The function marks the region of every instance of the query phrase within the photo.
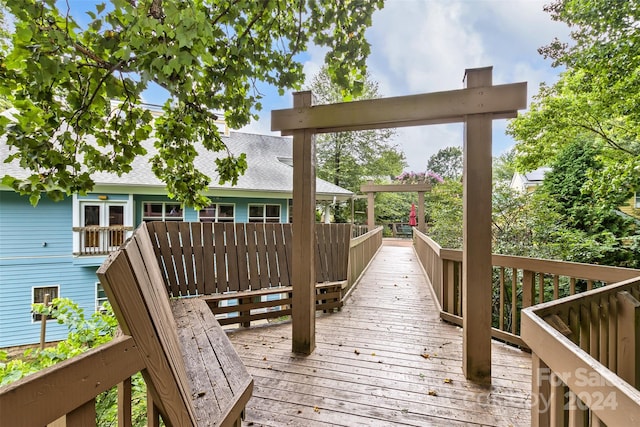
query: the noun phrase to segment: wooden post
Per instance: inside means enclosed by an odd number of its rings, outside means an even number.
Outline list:
[[[312,129],[305,129],[293,131],[293,213],[292,236],[292,284],[293,288],[292,309],[292,351],[296,353],[311,354],[315,347],[315,194],[316,190],[315,155],[315,137]],[[294,108],[308,107],[312,106],[312,95],[310,91],[294,93]]]
[[[367,192],[367,224],[369,231],[373,230],[375,227],[375,192]],[[373,181],[369,181],[369,185],[373,185]]]
[[[418,192],[418,230],[423,233],[426,233],[425,216],[425,197],[424,192]]]
[[[491,311],[492,271],[491,239],[492,189],[492,114],[475,114],[466,116],[464,138],[463,245],[463,369],[466,379],[486,384],[491,384]],[[467,70],[466,75],[467,88],[492,86],[492,67],[484,68]]]
[[[550,371],[547,365],[533,352],[531,356],[532,370],[532,387],[531,394],[532,398],[531,415],[531,427],[549,427],[549,421],[550,383]]]
[[[640,368],[637,363],[640,358],[640,302],[627,291],[617,292],[618,307],[617,366],[617,374],[628,383],[634,387],[640,388]]]
[[[117,396],[118,426],[125,427],[132,427],[132,381],[130,377],[117,385]]]
[[[46,340],[46,331],[47,315],[42,313],[41,318],[41,323],[40,346],[40,350],[43,350],[45,346]],[[50,295],[45,293],[43,302],[43,306],[46,307],[49,305],[50,299]]]

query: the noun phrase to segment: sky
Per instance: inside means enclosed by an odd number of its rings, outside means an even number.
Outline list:
[[[372,49],[367,63],[371,79],[379,83],[381,96],[399,96],[464,88],[463,80],[465,69],[489,66],[493,66],[493,84],[528,82],[528,100],[537,92],[540,82],[555,83],[561,70],[552,68],[550,60],[546,60],[537,52],[538,48],[551,42],[556,37],[569,42],[569,30],[565,24],[552,21],[542,7],[550,0],[387,0],[384,9],[374,13],[372,27],[365,33]],[[399,128],[393,141],[405,154],[408,165],[406,171],[424,172],[429,157],[447,146],[463,146],[463,124]],[[241,130],[246,132],[270,133],[270,109],[292,108],[292,97],[290,91],[280,98],[274,90],[263,101],[264,108],[259,119]],[[495,120],[493,127],[493,155],[498,156],[511,148],[515,142],[504,133],[508,120]],[[324,51],[311,47],[305,69],[308,79],[318,72],[324,60]]]
[[[371,80],[378,81],[381,96],[398,96],[458,89],[463,88],[464,69],[493,66],[493,84],[528,82],[528,99],[535,95],[541,82],[553,84],[562,70],[551,68],[551,60],[546,60],[537,52],[538,48],[549,43],[556,37],[569,42],[569,30],[565,24],[552,21],[542,7],[551,0],[386,0],[385,8],[374,13],[372,25],[365,35],[371,46],[371,53],[367,62]],[[399,128],[392,141],[405,155],[407,163],[406,171],[424,172],[429,157],[445,147],[463,145],[463,124]],[[290,90],[280,97],[275,88],[262,87],[261,91],[265,96],[261,101],[264,109],[259,113],[260,118],[239,131],[263,134],[277,134],[270,131],[270,110],[291,108],[293,100]],[[514,141],[504,133],[508,120],[495,120],[493,126],[493,155],[498,156],[513,147]],[[308,84],[323,64],[325,51],[312,45],[303,57]],[[80,11],[92,10],[97,0],[66,0],[58,5],[63,9],[68,4],[76,17],[82,20]],[[162,104],[167,96],[152,90],[145,93],[145,102]]]

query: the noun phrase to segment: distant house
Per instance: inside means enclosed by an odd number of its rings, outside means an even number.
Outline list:
[[[510,185],[511,188],[522,193],[525,193],[534,191],[536,187],[542,183],[547,172],[548,172],[552,169],[548,167],[542,167],[533,171],[521,174],[516,172],[513,176]],[[635,192],[635,194],[624,204],[619,207],[619,211],[636,219],[640,219],[640,192]]]
[[[9,189],[0,187],[0,348],[39,342],[40,323],[31,311],[31,304],[43,301],[44,295],[70,298],[83,307],[87,316],[99,309],[106,297],[95,276],[95,271],[108,253],[118,247],[141,221],[262,222],[290,222],[293,181],[292,162],[292,141],[288,138],[225,131],[223,139],[232,153],[246,153],[248,166],[246,174],[239,178],[237,186],[219,185],[214,169],[216,154],[201,150],[195,166],[213,178],[208,192],[212,205],[199,211],[183,206],[167,197],[164,184],[153,175],[147,159],[153,152],[152,144],[147,144],[148,156],[134,160],[132,172],[125,175],[97,174],[93,177],[96,183],[94,191],[86,196],[75,195],[60,202],[53,202],[44,196],[35,208],[30,205],[27,197],[20,196]],[[318,200],[347,201],[354,195],[349,191],[318,178],[316,185]],[[64,339],[68,331],[51,321],[47,326],[47,341]],[[2,175],[27,176],[15,163],[1,164]],[[0,142],[0,162],[8,156],[8,146]]]
[[[635,192],[634,196],[629,199],[625,204],[619,207],[620,211],[626,214],[635,218],[640,219],[640,192]]]
[[[552,169],[548,167],[542,167],[533,171],[524,173],[520,173],[516,172],[513,176],[510,185],[511,188],[517,191],[524,193],[533,191],[538,185],[542,184],[545,174]]]

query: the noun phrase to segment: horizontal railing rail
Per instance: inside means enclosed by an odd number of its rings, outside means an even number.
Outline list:
[[[110,226],[106,227],[96,226],[87,226],[83,227],[73,227],[72,231],[78,234],[79,240],[79,250],[73,254],[79,256],[106,255],[118,249],[131,234],[134,228],[130,226]]]
[[[492,258],[493,270],[492,315],[492,333],[494,337],[522,347],[527,347],[520,337],[520,317],[522,309],[537,304],[557,299],[639,276],[640,270],[597,265],[494,254]],[[414,246],[420,261],[432,285],[434,293],[440,305],[442,318],[458,325],[462,325],[462,251],[442,248],[426,235],[415,230],[414,235]]]
[[[538,426],[590,425],[627,426],[640,425],[640,316],[640,277],[525,309],[522,313],[522,338],[532,351],[532,424]]]

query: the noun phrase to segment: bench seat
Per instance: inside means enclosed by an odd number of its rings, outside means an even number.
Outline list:
[[[253,380],[206,302],[197,298],[170,299],[145,225],[143,223],[128,241],[117,251],[111,254],[98,270],[97,274],[106,292],[124,334],[132,337],[146,367],[142,371],[150,396],[151,414],[159,413],[166,425],[175,427],[198,426],[240,426],[242,412],[253,390]],[[157,425],[156,421],[150,420],[148,425]]]

